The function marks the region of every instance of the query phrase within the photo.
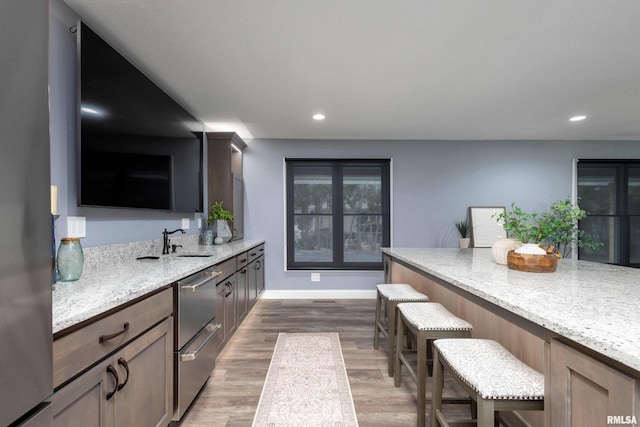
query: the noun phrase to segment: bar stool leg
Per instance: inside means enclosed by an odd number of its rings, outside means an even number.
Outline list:
[[[388,339],[388,349],[387,353],[388,357],[388,374],[390,377],[394,376],[394,363],[395,353],[396,331],[397,312],[396,307],[398,303],[396,302],[389,301],[387,305],[388,309],[387,314],[389,324]]]
[[[427,366],[427,351],[428,341],[422,333],[418,332],[417,341],[417,373],[416,371],[417,379],[417,413],[418,427],[424,427],[426,423],[426,417],[425,413],[426,405],[426,388]]]
[[[477,427],[494,427],[495,423],[495,402],[492,400],[486,400],[478,397],[477,404],[478,411],[477,418]]]
[[[382,300],[381,296],[379,292],[377,292],[376,305],[374,329],[374,349],[378,349],[379,347],[379,325],[381,313],[381,300]]]
[[[402,331],[397,334],[396,338],[396,342],[394,358],[394,383],[395,387],[399,387],[401,383],[401,378],[402,364],[399,355],[401,354],[403,347],[403,341],[406,329],[401,314],[398,317],[398,331]],[[409,336],[407,336],[408,341],[409,340]]]
[[[437,351],[434,351],[433,362],[433,386],[430,417],[431,421],[431,427],[436,427],[440,425],[436,420],[436,411],[439,411],[442,407],[442,396],[444,384],[444,367],[439,360],[439,356]]]

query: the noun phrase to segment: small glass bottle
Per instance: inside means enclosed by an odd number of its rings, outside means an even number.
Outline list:
[[[83,251],[78,238],[62,238],[58,249],[57,260],[57,267],[60,281],[74,281],[79,279],[82,273],[84,260],[83,255]]]

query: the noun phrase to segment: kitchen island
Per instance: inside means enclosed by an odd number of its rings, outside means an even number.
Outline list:
[[[494,263],[489,249],[433,249],[393,248],[383,250],[385,258],[385,280],[389,283],[408,283],[474,325],[474,337],[495,339],[526,363],[545,374],[545,414],[526,414],[525,419],[534,425],[605,425],[613,420],[606,417],[638,417],[640,413],[638,380],[640,376],[640,312],[638,305],[640,270],[562,258],[555,273],[529,273],[511,270],[506,266]]]

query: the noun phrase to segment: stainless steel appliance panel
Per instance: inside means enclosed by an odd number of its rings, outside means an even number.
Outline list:
[[[206,325],[215,317],[216,281],[220,273],[216,271],[214,267],[205,270],[188,277],[178,282],[178,349],[180,349],[190,340]]]
[[[52,249],[50,203],[50,179],[48,81],[48,2],[41,0],[0,1],[0,111],[0,235],[2,239],[0,249],[0,425],[8,425],[33,410],[53,392],[52,381],[52,317],[51,305]]]
[[[199,391],[206,382],[215,366],[216,352],[216,337],[219,333],[220,325],[213,322],[202,329],[202,331],[179,352],[176,352],[176,362],[178,377],[178,405],[176,409],[176,414],[179,420],[193,401]]]

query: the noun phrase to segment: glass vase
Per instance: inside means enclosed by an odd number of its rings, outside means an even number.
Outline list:
[[[58,249],[57,260],[57,267],[60,281],[75,281],[79,279],[82,273],[84,260],[82,247],[78,238],[62,238]]]

